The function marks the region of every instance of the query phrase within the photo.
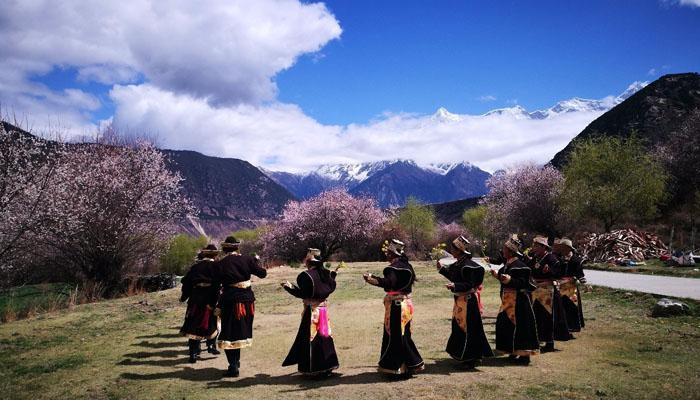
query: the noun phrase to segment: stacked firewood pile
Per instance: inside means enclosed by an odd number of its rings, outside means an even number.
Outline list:
[[[617,230],[609,233],[597,234],[593,233],[579,243],[577,249],[580,255],[591,262],[607,262],[619,264],[626,264],[626,261],[635,261],[639,262],[649,259],[656,258],[668,252],[666,245],[656,236],[650,233],[641,231],[638,232],[628,229],[626,230]]]

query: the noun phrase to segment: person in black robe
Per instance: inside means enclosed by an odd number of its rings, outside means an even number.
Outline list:
[[[585,325],[583,315],[581,299],[579,288],[577,282],[585,284],[586,280],[583,268],[584,259],[576,255],[571,239],[565,237],[554,241],[553,251],[560,261],[561,271],[561,277],[559,284],[564,312],[566,316],[567,324],[569,332],[580,332]]]
[[[198,254],[195,264],[191,266],[189,270],[181,280],[182,288],[181,302],[188,300],[184,322],[179,333],[188,338],[189,356],[189,362],[194,363],[199,359],[201,352],[201,341],[206,340],[208,352],[216,355],[220,353],[216,348],[216,337],[218,333],[218,318],[215,313],[215,306],[218,300],[219,292],[219,287],[214,283],[213,270],[212,266],[218,252],[215,246],[210,244]]]
[[[383,277],[376,276],[368,273],[363,275],[363,279],[368,283],[382,288],[387,292],[384,298],[385,314],[383,336],[378,371],[395,375],[412,374],[424,370],[424,363],[411,337],[413,312],[413,307],[410,297],[412,286],[415,280],[415,273],[404,252],[404,244],[394,238],[391,242],[385,242],[384,251],[390,264],[383,271]]]
[[[446,287],[454,293],[454,301],[451,334],[447,342],[446,351],[454,359],[462,362],[467,366],[472,368],[485,357],[492,357],[493,353],[486,337],[476,294],[478,287],[483,282],[484,268],[471,260],[471,254],[468,250],[470,243],[466,238],[460,236],[451,243],[450,252],[458,261],[446,266],[437,263],[438,272],[452,282]]]
[[[537,329],[533,310],[530,295],[536,288],[530,276],[530,269],[518,258],[522,256],[520,252],[521,244],[516,235],[512,236],[504,245],[502,251],[504,266],[497,271],[492,269],[491,273],[501,284],[501,298],[502,302],[496,321],[496,348],[498,352],[509,354],[509,360],[517,364],[530,365],[530,356],[539,354],[539,343],[537,335]]]
[[[561,341],[566,341],[570,338],[560,293],[557,284],[557,279],[561,276],[559,259],[550,252],[551,248],[546,237],[538,235],[533,240],[532,248],[534,253],[527,263],[531,270],[531,275],[536,284],[537,288],[532,294],[533,309],[536,317],[539,342],[545,345],[540,349],[542,353],[554,351],[554,340]]]
[[[306,375],[321,376],[327,376],[339,366],[330,327],[327,311],[327,298],[336,288],[335,278],[338,270],[330,271],[324,267],[318,249],[309,249],[305,263],[308,269],[297,276],[297,285],[293,285],[289,281],[281,282],[281,286],[292,295],[303,300],[303,310],[301,322],[294,343],[282,365],[287,366],[297,364],[299,372]]]
[[[225,377],[239,377],[240,361],[240,349],[248,347],[252,345],[255,296],[251,287],[251,274],[264,279],[268,272],[259,266],[257,258],[239,254],[238,250],[241,242],[229,235],[221,246],[226,256],[220,260],[215,262],[216,281],[223,286],[223,291],[219,299],[217,310],[221,318],[221,330],[217,342],[217,346],[225,351],[229,365]]]

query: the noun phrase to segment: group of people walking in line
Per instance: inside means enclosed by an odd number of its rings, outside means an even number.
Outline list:
[[[486,261],[503,267],[489,271],[500,283],[501,304],[496,321],[496,352],[504,354],[515,364],[528,365],[533,355],[554,350],[554,341],[569,341],[584,325],[578,282],[585,283],[581,257],[576,256],[571,239],[566,238],[556,239],[551,247],[546,237],[536,236],[533,242],[533,252],[527,256],[521,253],[522,244],[515,234],[504,243],[498,259]],[[189,338],[189,362],[194,363],[200,358],[202,340],[206,342],[207,352],[219,355],[219,349],[224,349],[229,365],[224,377],[239,377],[241,349],[252,345],[252,338],[255,300],[250,281],[252,274],[264,279],[268,272],[259,266],[258,258],[239,254],[240,241],[229,235],[222,244],[221,256],[215,245],[210,244],[198,254],[196,262],[182,279],[182,301],[188,300],[184,324],[179,332]],[[332,270],[324,267],[319,249],[309,249],[305,261],[306,270],[297,275],[296,284],[286,281],[280,283],[288,293],[303,300],[303,312],[296,338],[282,366],[297,365],[299,373],[324,377],[339,367],[328,316],[327,299],[335,291],[338,269]],[[410,297],[416,274],[405,253],[403,243],[394,239],[385,243],[383,250],[389,263],[380,276],[367,273],[363,275],[365,283],[383,288],[385,314],[378,370],[393,375],[410,375],[421,371],[426,367],[411,336],[414,307]],[[446,286],[454,295],[451,332],[446,348],[448,354],[468,367],[474,367],[484,358],[494,355],[485,333],[478,299],[480,286],[484,280],[485,268],[471,259],[470,243],[463,235],[451,242],[450,252],[456,261],[448,265],[436,264],[438,272],[450,281]]]

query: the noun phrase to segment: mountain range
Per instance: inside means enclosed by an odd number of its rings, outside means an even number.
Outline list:
[[[481,196],[487,194],[486,181],[491,175],[468,162],[445,164],[433,164],[421,166],[410,160],[394,160],[369,163],[325,165],[307,173],[297,174],[264,170],[267,175],[301,199],[308,199],[327,189],[341,187],[347,189],[350,194],[359,196],[364,195],[374,197],[382,208],[404,205],[410,196],[424,203],[438,203],[465,198]]]
[[[265,220],[276,219],[288,202],[296,199],[290,192],[269,178],[257,168],[246,161],[237,159],[212,157],[193,151],[184,151],[164,150],[168,163],[168,168],[179,173],[184,178],[182,184],[184,194],[188,197],[199,211],[199,218],[182,221],[181,229],[193,235],[206,234],[213,237],[222,237],[236,230],[255,227]]]
[[[551,164],[560,169],[565,162],[567,155],[572,151],[574,143],[578,140],[583,140],[598,135],[629,137],[633,131],[641,138],[646,139],[646,145],[651,148],[663,143],[669,134],[679,127],[685,120],[689,112],[700,107],[700,76],[697,72],[665,75],[634,93],[621,103],[593,121],[563,149],[552,158]]]
[[[492,110],[481,116],[504,115],[511,115],[518,119],[528,119],[539,120],[552,118],[558,115],[573,112],[606,111],[620,104],[637,92],[647,86],[649,82],[644,82],[634,82],[623,92],[619,95],[615,97],[610,96],[602,99],[586,99],[575,97],[571,99],[558,102],[553,106],[545,110],[540,110],[529,112],[524,108],[518,105],[508,108],[504,108]],[[451,113],[444,108],[440,108],[430,118],[431,120],[441,122],[459,121],[466,117],[474,117]]]
[[[353,195],[368,195],[374,197],[381,207],[401,206],[411,196],[424,203],[449,203],[436,210],[446,222],[461,215],[460,208],[472,206],[477,203],[474,199],[487,193],[485,182],[491,175],[468,162],[445,164],[419,165],[410,160],[395,160],[352,164],[324,165],[312,171],[300,174],[259,169],[244,160],[208,156],[192,151],[164,150],[169,159],[168,167],[184,176],[183,191],[200,211],[196,221],[183,221],[182,230],[195,234],[204,232],[214,237],[220,237],[235,230],[257,226],[263,221],[276,219],[289,201],[309,198],[329,188],[344,187]],[[549,109],[529,112],[518,106],[510,108],[490,111],[482,116],[510,113],[520,118],[542,119],[565,113],[581,111],[607,111],[581,132],[575,140],[597,134],[628,135],[633,129],[649,141],[650,146],[663,142],[667,134],[680,125],[689,111],[700,106],[700,76],[696,73],[665,75],[652,83],[635,83],[619,96],[598,100],[591,100],[576,98],[558,103]],[[467,116],[450,113],[442,108],[427,119],[434,123],[451,123]],[[559,168],[572,147],[571,143],[552,159],[551,163]]]

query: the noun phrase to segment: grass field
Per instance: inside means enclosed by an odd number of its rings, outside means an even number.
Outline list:
[[[627,294],[599,287],[582,295],[588,327],[573,341],[556,344],[560,351],[537,356],[530,367],[510,366],[502,357],[487,360],[475,370],[463,370],[443,351],[450,329],[452,298],[443,285],[447,282],[428,263],[414,263],[419,280],[414,289],[415,320],[414,339],[427,365],[424,373],[407,380],[390,379],[374,371],[379,355],[383,310],[380,289],[362,283],[362,272],[381,273],[382,263],[355,263],[340,271],[338,290],[331,296],[329,310],[335,343],[341,366],[334,375],[324,381],[296,375],[294,367],[281,368],[281,363],[292,343],[300,320],[301,304],[278,287],[281,280],[294,278],[301,270],[286,268],[271,270],[267,279],[253,281],[257,298],[253,348],[243,350],[241,376],[236,379],[220,377],[227,364],[223,354],[217,357],[204,354],[204,360],[192,365],[187,363],[186,339],[177,336],[185,305],[178,303],[178,289],[73,307],[0,326],[0,390],[7,399],[89,398],[94,399],[346,398],[365,399],[412,398],[432,399],[471,398],[594,399],[598,398],[673,399],[700,399],[700,362],[695,354],[700,336],[700,304],[690,301],[691,315],[656,320],[648,317],[656,298],[650,295]],[[483,293],[488,338],[494,338],[494,319],[499,304],[497,282],[488,276]]]
[[[72,285],[59,283],[57,284],[46,284],[22,286],[22,287],[0,290],[0,322],[6,322],[29,317],[47,311],[54,311],[58,309],[63,308],[71,301],[74,289]]]
[[[646,260],[645,265],[637,266],[627,266],[611,265],[607,263],[593,263],[584,265],[585,269],[590,269],[608,271],[629,273],[651,275],[656,275],[671,276],[693,278],[700,278],[700,266],[692,267],[672,267],[664,266],[660,260],[656,259]]]

